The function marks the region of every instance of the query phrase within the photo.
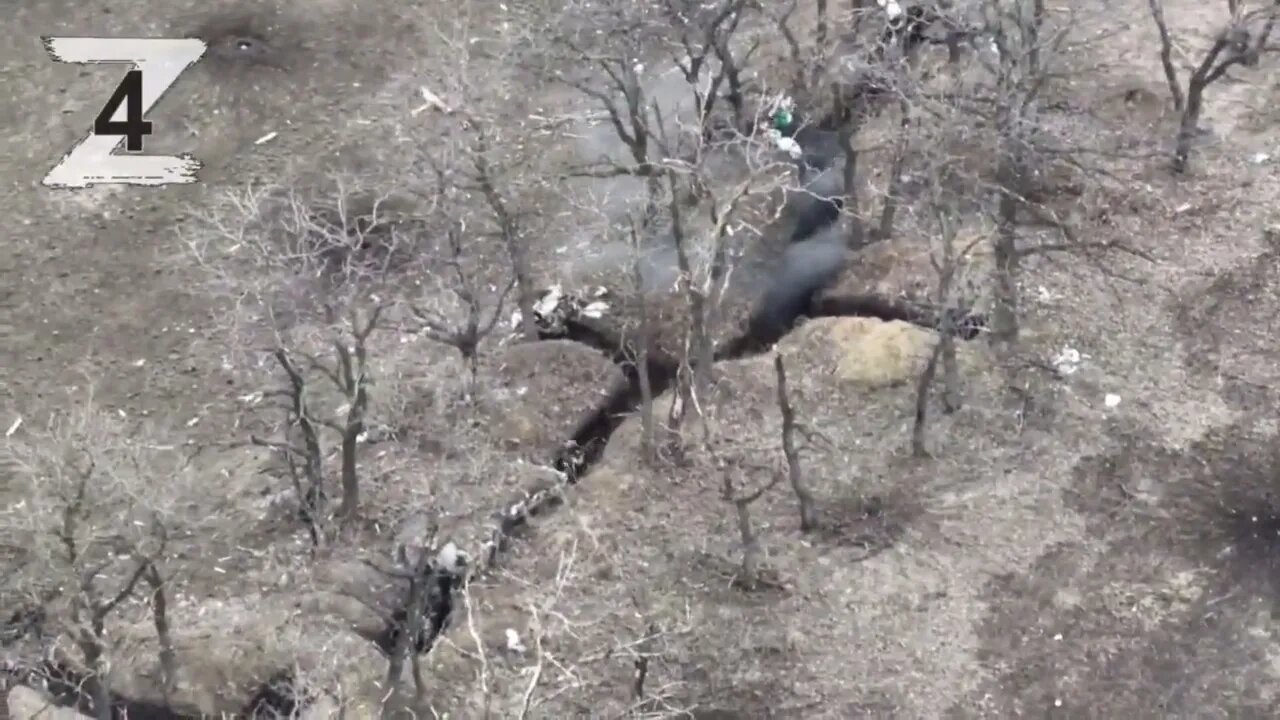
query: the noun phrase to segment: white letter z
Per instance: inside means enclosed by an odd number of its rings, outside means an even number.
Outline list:
[[[189,66],[202,57],[207,47],[204,41],[196,39],[63,37],[45,37],[43,43],[55,62],[105,64],[129,64],[142,72],[142,115],[146,114]],[[99,135],[92,132],[71,149],[42,181],[45,186],[60,188],[86,188],[98,183],[121,183],[137,185],[159,185],[196,182],[201,163],[189,154],[175,156],[111,154],[124,138],[118,135]],[[126,106],[122,103],[117,110],[123,112]]]

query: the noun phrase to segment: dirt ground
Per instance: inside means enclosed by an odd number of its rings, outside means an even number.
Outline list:
[[[1205,119],[1212,138],[1197,149],[1192,177],[1174,181],[1155,159],[1131,176],[1132,201],[1089,232],[1134,238],[1156,261],[1114,260],[1131,281],[1118,281],[1085,264],[1037,263],[1026,274],[1027,348],[1047,359],[1067,345],[1086,355],[1077,374],[1030,380],[1034,404],[1013,406],[981,348],[971,350],[964,411],[937,421],[933,461],[907,457],[912,393],[902,386],[839,381],[841,320],[815,321],[786,340],[800,413],[832,441],[810,461],[827,530],[800,536],[791,498],[781,487],[754,507],[774,584],[752,595],[728,587],[738,550],[731,512],[693,469],[655,477],[635,465],[635,423],[624,424],[597,469],[574,490],[567,507],[537,523],[492,572],[474,584],[447,637],[428,662],[437,707],[455,717],[479,717],[483,682],[499,717],[516,717],[532,677],[542,689],[533,717],[615,717],[657,709],[629,707],[637,652],[659,652],[646,681],[650,691],[705,718],[1117,718],[1266,718],[1280,715],[1280,645],[1275,619],[1280,557],[1274,335],[1280,310],[1280,239],[1262,231],[1280,225],[1280,178],[1258,152],[1280,158],[1273,107],[1280,95],[1272,59],[1211,89]],[[16,0],[6,19],[10,41],[0,48],[0,85],[12,100],[0,109],[0,197],[11,215],[0,259],[0,426],[34,426],[92,382],[98,404],[125,420],[163,417],[199,445],[233,437],[242,389],[223,368],[219,313],[181,262],[177,229],[191,206],[247,181],[351,156],[381,139],[362,122],[369,95],[404,93],[404,77],[431,63],[429,4],[274,0],[257,4],[245,31],[265,41],[267,62],[257,65],[216,53],[186,76],[153,113],[155,151],[189,151],[207,163],[198,186],[51,191],[38,184],[58,156],[77,140],[112,84],[111,74],[52,63],[39,42],[42,35],[173,36],[232,21],[246,6],[223,2]],[[1131,25],[1113,42],[1115,71],[1078,95],[1110,122],[1144,123],[1172,138],[1172,119],[1122,101],[1129,89],[1165,98],[1145,4],[1131,0],[1118,11]],[[726,363],[719,412],[740,428],[740,444],[775,453],[777,420],[767,359]],[[1194,52],[1223,11],[1191,0],[1167,0],[1170,24]],[[238,450],[210,448],[209,472],[258,467]],[[505,651],[507,629],[516,629],[528,648],[541,636],[541,660]]]

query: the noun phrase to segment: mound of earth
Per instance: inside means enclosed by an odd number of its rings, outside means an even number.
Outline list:
[[[170,611],[178,673],[168,703],[177,712],[212,715],[242,713],[255,693],[283,671],[292,670],[296,681],[301,688],[320,689],[358,707],[361,701],[374,703],[365,707],[376,713],[377,686],[385,663],[374,647],[332,616],[317,612],[325,608],[323,594],[267,592],[257,596],[221,600],[203,599],[198,602],[176,598]],[[155,628],[146,617],[136,622],[121,622],[109,629],[117,643],[116,657],[138,661],[113,663],[109,677],[113,691],[136,701],[163,703]]]
[[[71,709],[51,705],[48,699],[40,692],[27,686],[19,685],[8,689],[7,707],[8,717],[14,720],[85,720],[88,716],[83,715]]]
[[[486,409],[490,419],[489,432],[494,443],[500,447],[545,459],[551,456],[587,415],[599,407],[609,389],[622,379],[621,370],[599,351],[569,340],[553,340],[509,345],[499,353],[489,386],[491,404]]]

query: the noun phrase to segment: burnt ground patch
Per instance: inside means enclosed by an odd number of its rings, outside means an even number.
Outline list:
[[[1280,367],[1273,362],[1277,333],[1280,329],[1280,294],[1275,289],[1280,286],[1280,234],[1267,232],[1267,249],[1246,264],[1218,275],[1200,287],[1193,286],[1173,309],[1182,338],[1187,365],[1192,371],[1221,381],[1223,398],[1244,412],[1267,411],[1275,407],[1277,396],[1273,388],[1280,387]]]
[[[281,30],[284,26],[279,11],[273,7],[253,12],[246,7],[204,17],[197,20],[195,27],[187,32],[187,36],[204,40],[208,45],[204,65],[208,72],[215,75],[248,75],[267,69],[286,71],[301,58],[304,47],[297,37]]]
[[[1212,435],[1183,452],[1170,450],[1142,436],[1130,436],[1114,452],[1084,459],[1077,468],[1074,486],[1066,492],[1068,504],[1088,518],[1090,543],[1062,545],[1043,555],[1030,571],[997,577],[988,587],[989,614],[981,628],[984,650],[980,659],[997,680],[950,710],[953,717],[970,717],[977,706],[1005,715],[1032,714],[1048,717],[1273,717],[1280,708],[1274,664],[1280,653],[1280,636],[1274,631],[1276,600],[1280,591],[1280,544],[1276,470],[1280,455],[1267,433],[1250,426],[1234,426]]]
[[[872,494],[864,496],[844,496],[833,498],[818,504],[820,522],[814,534],[815,539],[840,548],[852,548],[859,551],[854,557],[859,561],[868,559],[892,547],[902,539],[910,525],[924,514],[925,508],[916,489],[901,485],[894,485],[881,494]]]

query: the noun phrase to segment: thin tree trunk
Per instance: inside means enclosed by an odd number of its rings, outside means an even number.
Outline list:
[[[1011,221],[1006,219],[1012,211],[1007,206],[1012,206],[1015,201],[1011,198],[1002,198],[1000,202],[1001,208],[994,248],[995,272],[995,281],[992,334],[997,343],[1011,348],[1017,341],[1019,335],[1018,298],[1016,283],[1017,267],[1018,263],[1015,230]]]
[[[363,420],[348,421],[342,439],[342,499],[341,514],[346,520],[354,519],[359,510],[360,498],[360,492],[357,461],[358,461],[358,439],[363,430]]]
[[[302,435],[304,451],[304,473],[308,486],[298,500],[306,510],[309,525],[313,528],[314,539],[321,537],[326,493],[324,484],[323,465],[323,455],[316,423],[311,419],[307,402],[305,380],[284,348],[278,348],[273,352],[277,362],[289,378],[290,386],[291,415]]]
[[[1002,140],[997,175],[999,195],[993,253],[995,265],[993,323],[993,339],[1006,350],[1011,350],[1017,341],[1019,333],[1017,278],[1019,256],[1017,244],[1016,216],[1022,197],[1021,187],[1022,169],[1021,151],[1012,129],[1012,109],[1006,105],[1000,111],[998,125]]]
[[[851,102],[855,107],[850,108],[849,115],[841,125],[838,135],[845,159],[842,176],[844,187],[844,212],[850,217],[850,227],[847,245],[850,249],[859,249],[866,245],[866,232],[859,213],[859,201],[857,185],[858,171],[858,154],[856,143],[863,119],[862,100],[855,98]],[[843,94],[838,91],[837,96]]]
[[[1025,36],[1023,40],[1024,46],[1028,48],[1028,77],[1041,77],[1041,59],[1040,31],[1044,23],[1046,12],[1044,0],[1032,0],[1032,17],[1030,23],[1023,22]]]
[[[955,335],[956,331],[953,324],[940,338],[940,346],[944,371],[943,410],[948,414],[958,411],[962,406],[962,396],[960,390],[959,371],[956,353]]]
[[[359,511],[360,495],[358,468],[359,436],[365,431],[365,419],[369,400],[368,396],[366,370],[366,335],[357,334],[355,357],[340,342],[337,347],[343,386],[349,405],[345,424],[342,428],[342,464],[341,477],[343,497],[340,514],[348,521],[354,520]]]
[[[1163,11],[1163,0],[1148,0],[1150,11],[1157,28],[1161,45],[1160,50],[1160,59],[1165,78],[1173,100],[1175,111],[1182,112],[1184,108],[1184,99],[1181,87],[1177,77],[1176,69],[1172,59],[1172,42]]]
[[[641,406],[640,410],[642,433],[641,443],[642,455],[645,462],[652,463],[657,459],[656,452],[653,410],[654,402],[652,383],[649,365],[649,337],[646,301],[641,298],[640,319],[641,329],[636,358],[636,369],[641,398]]]
[[[941,339],[934,346],[929,359],[918,380],[915,405],[915,418],[912,435],[912,453],[915,458],[926,458],[930,456],[926,446],[929,391],[936,375],[936,370],[943,346]]]
[[[775,356],[774,363],[777,382],[777,397],[782,418],[782,444],[788,467],[789,481],[798,500],[801,532],[809,532],[816,529],[818,523],[814,499],[804,478],[799,453],[795,443],[795,414],[789,400],[783,356],[779,353]]]
[[[164,699],[167,704],[175,686],[177,674],[177,659],[167,612],[168,608],[167,594],[160,574],[154,563],[150,563],[144,577],[151,589],[151,604],[153,620],[159,646],[159,661],[161,672],[161,685]]]
[[[933,263],[939,274],[937,297],[938,306],[942,308],[939,345],[944,371],[943,409],[945,413],[952,413],[960,408],[959,372],[956,354],[955,338],[958,331],[957,322],[962,304],[954,302],[952,295],[952,287],[959,261],[955,247],[956,231],[947,211],[943,211],[938,214],[943,245],[942,263]]]
[[[680,282],[689,308],[690,318],[687,345],[683,354],[682,363],[688,370],[690,380],[681,387],[686,393],[685,413],[690,407],[700,415],[701,406],[710,384],[709,380],[712,352],[707,350],[710,343],[707,325],[707,303],[702,291],[697,287],[688,253],[683,223],[683,213],[677,200],[678,188],[674,173],[669,172],[667,176],[671,195],[670,209],[672,218],[672,234],[681,278]]]
[[[1197,82],[1194,76],[1189,85],[1185,106],[1180,119],[1179,128],[1176,139],[1173,168],[1175,173],[1184,173],[1187,168],[1191,147],[1198,133],[1199,122],[1203,106],[1203,92],[1205,88],[1205,84]]]
[[[103,651],[102,647],[103,621],[95,615],[91,622],[92,630],[82,628],[78,632],[79,637],[77,642],[84,658],[85,667],[88,672],[83,682],[84,690],[92,705],[92,710],[95,720],[112,720],[112,713],[110,693],[105,677],[105,669],[102,661]]]
[[[827,51],[827,43],[829,30],[828,23],[828,0],[816,0],[816,13],[817,17],[815,33],[816,59],[817,63],[821,63]]]
[[[743,546],[743,552],[740,584],[747,589],[753,589],[757,586],[759,578],[759,564],[761,552],[761,548],[752,524],[749,507],[751,500],[743,498],[733,499],[738,528]]]
[[[539,337],[534,310],[538,298],[531,281],[526,256],[517,239],[508,239],[507,244],[508,251],[513,267],[513,271],[517,280],[517,290],[519,307],[521,314],[521,328],[524,338],[529,341],[536,341]]]
[[[903,180],[906,157],[909,145],[910,109],[906,99],[901,102],[901,114],[899,136],[895,148],[887,190],[875,240],[889,240],[892,236]]]
[[[649,373],[649,345],[651,338],[648,297],[645,291],[641,258],[643,234],[632,217],[630,232],[633,255],[632,278],[637,300],[638,320],[638,338],[633,342],[636,349],[634,360],[641,397],[640,415],[642,428],[641,447],[642,459],[647,463],[653,463],[657,457],[655,444],[652,379]],[[650,198],[648,207],[656,210],[654,189],[652,179],[649,183]],[[641,224],[646,234],[650,225],[651,216],[647,213]]]

